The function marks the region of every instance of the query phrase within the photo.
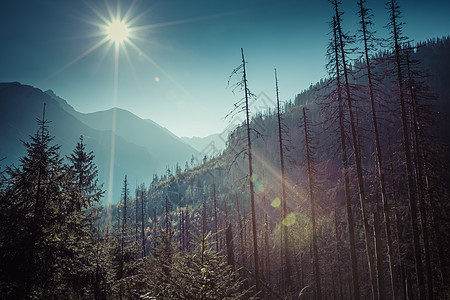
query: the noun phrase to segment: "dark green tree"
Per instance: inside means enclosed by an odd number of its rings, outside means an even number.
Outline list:
[[[27,153],[25,157],[21,158],[19,167],[12,166],[6,169],[4,177],[6,183],[0,201],[0,225],[2,229],[0,235],[0,297],[4,299],[20,299],[29,297],[38,298],[57,298],[70,291],[64,291],[65,285],[63,281],[64,270],[70,266],[73,253],[66,241],[69,229],[66,222],[70,211],[67,206],[67,199],[72,195],[71,191],[72,175],[69,168],[65,165],[59,155],[60,145],[53,145],[53,137],[49,134],[44,105],[43,119],[38,120],[39,130],[34,136],[30,136],[31,141],[23,143]]]
[[[102,207],[100,203],[101,198],[104,193],[98,183],[97,176],[98,172],[93,160],[95,156],[92,151],[87,154],[82,135],[72,154],[66,157],[70,163],[72,175],[72,185],[70,201],[68,202],[68,206],[70,213],[67,217],[66,225],[70,227],[70,232],[66,239],[74,255],[73,263],[73,267],[66,271],[67,282],[71,283],[78,297],[84,298],[88,295],[92,295],[97,299],[103,292],[101,287],[105,285],[108,272],[106,262],[109,258],[105,257],[105,245],[100,234],[99,221],[102,211]]]
[[[80,139],[71,155],[67,156],[74,173],[75,184],[80,190],[83,196],[82,201],[78,203],[74,203],[76,209],[80,210],[83,208],[90,208],[99,202],[103,194],[101,187],[98,183],[98,171],[94,161],[95,156],[93,151],[87,152],[86,149],[86,145],[83,140],[83,136],[80,136]]]

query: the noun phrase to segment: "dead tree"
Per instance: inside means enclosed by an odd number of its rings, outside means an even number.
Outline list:
[[[145,187],[143,183],[141,186],[141,224],[142,242],[142,249],[143,257],[147,256],[146,255],[145,234],[145,224],[144,205],[145,197],[144,199],[145,191]]]
[[[328,103],[324,103],[324,107],[328,116],[323,123],[328,123],[327,127],[329,128],[337,124],[337,131],[336,136],[338,137],[342,162],[347,218],[352,276],[352,285],[355,294],[359,300],[360,291],[357,256],[356,255],[355,229],[350,189],[349,169],[347,143],[347,139],[345,127],[345,116],[342,91],[341,66],[341,59],[339,55],[339,43],[336,18],[334,16],[331,24],[333,37],[328,48],[328,52],[329,62],[327,66],[331,77],[329,84],[333,90],[329,95]]]
[[[337,213],[338,211],[336,205],[335,208],[335,222],[334,227],[335,225],[336,245],[336,256],[338,272],[339,293],[339,299],[342,300],[343,298],[343,285],[342,281],[341,264],[341,258],[340,251],[341,243],[339,230],[338,223],[338,217]]]
[[[371,59],[369,55],[370,45],[374,41],[373,33],[368,28],[371,24],[369,10],[364,5],[366,1],[364,0],[359,0],[358,3],[362,38],[364,46],[364,54],[367,76],[368,89],[369,95],[373,130],[376,149],[376,155],[378,178],[380,183],[382,204],[383,204],[383,213],[385,229],[387,240],[387,246],[391,283],[391,287],[393,298],[397,300],[397,288],[396,277],[394,274],[394,262],[392,244],[392,240],[391,225],[389,211],[390,210],[386,192],[386,183],[383,168],[383,161],[378,124],[377,113],[375,105],[374,85],[373,84]],[[384,295],[380,295],[381,298]]]
[[[306,113],[306,109],[307,108],[303,107],[303,121],[304,137],[305,151],[306,149],[305,159],[307,164],[308,180],[308,189],[310,201],[311,216],[312,226],[312,236],[313,258],[313,266],[315,286],[315,295],[317,299],[322,299],[321,285],[320,281],[320,277],[319,258],[317,242],[316,217],[316,201],[314,197],[314,193],[313,188],[314,185],[313,180],[313,174],[314,172],[313,167],[312,138],[310,129],[311,123],[307,120]]]
[[[425,284],[423,275],[422,256],[420,242],[419,220],[420,216],[418,215],[414,182],[413,175],[413,166],[410,146],[407,110],[405,100],[403,76],[404,72],[403,68],[402,61],[401,31],[401,27],[399,22],[400,10],[397,0],[391,0],[387,2],[388,11],[390,16],[388,26],[391,32],[391,37],[394,49],[393,50],[393,54],[395,59],[396,77],[396,83],[398,88],[401,113],[402,133],[403,145],[409,201],[410,217],[413,237],[413,241],[415,262],[415,267],[417,278],[417,283],[419,291],[420,299],[425,299],[426,295],[425,288]]]
[[[246,68],[246,63],[243,48],[241,48],[242,64],[235,69],[230,76],[236,75],[242,71],[242,79],[233,86],[236,88],[241,88],[244,92],[244,98],[235,103],[235,107],[229,115],[245,111],[246,119],[246,151],[245,153],[248,157],[248,175],[250,195],[251,211],[252,238],[253,242],[253,255],[256,291],[260,291],[259,259],[258,254],[258,237],[256,221],[255,194],[253,180],[254,180],[253,173],[252,150],[252,145],[250,119],[249,98],[254,96],[248,87]]]
[[[344,43],[344,35],[341,24],[341,15],[339,8],[340,0],[331,0],[335,10],[336,28],[339,41],[339,47],[341,58],[344,83],[344,87],[346,94],[346,101],[351,131],[351,135],[353,146],[353,151],[356,168],[358,186],[364,232],[366,250],[367,262],[369,269],[373,299],[377,298],[375,271],[373,263],[373,258],[371,252],[373,248],[372,243],[371,232],[367,214],[365,190],[363,178],[363,173],[360,152],[358,148],[358,139],[353,112],[353,98],[349,81],[349,72],[347,64],[347,55]]]
[[[281,278],[283,286],[282,289],[284,294],[288,293],[291,287],[291,275],[290,268],[289,249],[288,226],[283,225],[283,221],[287,215],[287,204],[286,191],[285,176],[284,153],[283,138],[282,131],[281,118],[280,105],[278,83],[276,68],[275,71],[276,96],[277,102],[277,114],[278,132],[279,148],[280,160],[281,182],[282,189],[281,208],[281,220],[280,224],[282,224],[281,236],[282,245],[281,246],[281,256],[282,278]]]
[[[215,223],[214,221],[215,229],[215,233],[216,249],[217,253],[219,250],[218,233],[218,227],[217,212],[217,208],[216,191],[216,186],[214,182],[213,184],[213,192],[214,210],[214,217]]]
[[[136,182],[135,199],[135,236],[136,244],[138,243],[139,237],[138,231],[139,231],[138,213],[139,211],[139,189]]]

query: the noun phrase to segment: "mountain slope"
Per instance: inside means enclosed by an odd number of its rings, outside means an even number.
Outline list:
[[[211,155],[216,155],[220,154],[220,152],[224,150],[226,146],[226,142],[221,135],[217,134],[213,134],[205,137],[190,137],[192,138],[184,137],[180,137],[183,141],[204,155],[206,154]],[[227,138],[227,136],[224,137]]]
[[[109,127],[97,129],[88,125],[76,118],[77,113],[72,114],[66,111],[71,107],[64,101],[66,106],[63,110],[64,103],[36,88],[15,82],[13,83],[0,83],[0,118],[2,126],[0,133],[0,158],[7,157],[0,163],[3,167],[7,165],[18,164],[20,158],[26,154],[21,140],[27,141],[29,136],[34,134],[37,129],[36,118],[42,118],[43,103],[46,103],[46,119],[50,120],[49,128],[51,135],[55,137],[55,143],[61,145],[61,155],[68,155],[75,147],[80,135],[83,135],[88,150],[93,150],[96,156],[95,161],[99,170],[99,180],[104,183],[104,189],[112,192],[111,199],[115,203],[120,199],[122,181],[126,173],[130,182],[149,182],[154,172],[162,172],[165,164],[175,164],[176,160],[164,161],[169,156],[157,157],[163,150],[150,153],[148,147],[131,142],[117,134],[113,134]],[[131,122],[133,118],[130,113],[118,111],[118,128],[124,122]],[[97,123],[106,123],[108,119],[108,112],[100,113],[87,116],[85,121],[98,117]],[[111,161],[111,144],[114,140],[114,156]],[[110,169],[113,171],[112,186],[109,182]],[[138,131],[140,135],[148,129],[143,127]],[[178,157],[186,160],[192,153],[188,153],[183,157]],[[126,132],[119,132],[123,134],[129,134]],[[155,140],[161,137],[155,136]],[[129,118],[124,119],[123,115]]]
[[[155,169],[163,171],[166,166],[174,166],[177,162],[183,163],[191,158],[192,155],[197,155],[197,151],[165,128],[148,119],[142,119],[128,111],[118,108],[113,108],[108,110],[84,114],[76,111],[63,99],[55,95],[50,89],[47,93],[60,103],[61,107],[82,122],[92,128],[99,130],[108,130],[113,131],[119,136],[132,143],[146,148],[149,153],[157,159]],[[112,123],[115,119],[115,124]]]

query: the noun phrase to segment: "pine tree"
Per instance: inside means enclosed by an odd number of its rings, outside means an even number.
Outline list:
[[[94,151],[86,152],[86,145],[83,140],[83,136],[80,136],[80,139],[75,148],[72,154],[70,154],[67,158],[71,164],[75,177],[75,184],[80,190],[84,197],[82,203],[74,203],[76,209],[80,210],[83,208],[89,208],[98,203],[103,194],[101,187],[98,183],[98,171],[94,162],[95,156],[93,152]]]
[[[93,151],[86,153],[86,146],[81,135],[79,142],[71,155],[67,157],[70,163],[71,170],[73,174],[73,188],[70,204],[70,214],[66,218],[66,223],[70,230],[69,234],[66,237],[67,244],[71,247],[74,259],[73,267],[69,269],[66,276],[68,282],[72,282],[74,291],[78,291],[78,297],[85,297],[89,294],[99,295],[98,289],[105,277],[106,271],[100,262],[103,258],[99,258],[99,253],[104,253],[104,244],[101,239],[100,234],[99,221],[102,210],[100,200],[104,192],[98,184],[96,166],[93,161],[94,157]]]
[[[52,145],[54,139],[49,133],[48,126],[49,122],[45,117],[45,105],[42,119],[38,120],[39,130],[34,136],[30,136],[31,142],[24,142],[27,155],[20,159],[19,167],[8,167],[5,172],[6,184],[0,200],[1,229],[0,238],[0,280],[6,288],[2,288],[2,297],[9,299],[21,299],[30,297],[45,298],[61,298],[63,292],[61,288],[65,286],[64,277],[64,270],[70,267],[72,261],[70,257],[72,250],[66,242],[69,230],[66,224],[70,211],[67,206],[67,196],[71,194],[72,174],[59,156],[60,145]],[[70,290],[66,290],[67,295],[74,292]]]
[[[138,276],[142,265],[143,261],[138,259],[140,257],[139,253],[141,248],[139,243],[134,235],[134,226],[130,223],[129,204],[129,191],[127,177],[126,175],[125,177],[122,190],[122,200],[118,206],[122,208],[121,215],[118,213],[117,217],[119,222],[117,228],[116,226],[114,241],[113,239],[112,254],[114,263],[115,279],[113,286],[113,291],[116,298],[122,299],[137,298],[138,294],[137,287],[143,285],[143,277]]]
[[[194,253],[185,253],[181,252],[175,255],[173,263],[169,263],[165,260],[159,260],[154,262],[161,264],[170,271],[154,282],[152,286],[155,290],[145,294],[143,299],[152,299],[152,297],[167,299],[239,299],[253,299],[251,291],[242,289],[243,284],[243,280],[238,278],[231,265],[228,264],[224,257],[218,254],[214,249],[213,234],[206,231],[206,223],[205,208],[203,203],[202,231],[200,237],[193,235],[196,239]],[[165,253],[160,251],[161,256]]]

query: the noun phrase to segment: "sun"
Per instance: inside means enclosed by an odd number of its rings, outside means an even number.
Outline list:
[[[107,31],[107,38],[116,43],[121,43],[128,40],[130,30],[129,29],[127,25],[127,24],[122,21],[113,20],[111,24],[109,24],[106,31]]]

